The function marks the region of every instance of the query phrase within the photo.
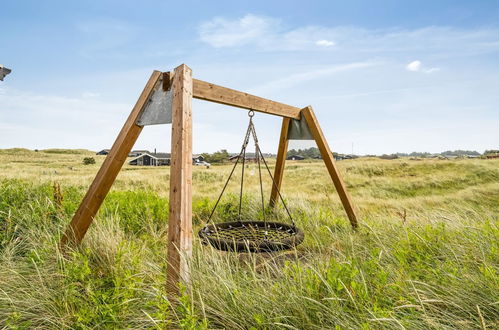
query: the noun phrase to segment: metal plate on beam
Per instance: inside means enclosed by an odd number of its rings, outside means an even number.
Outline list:
[[[299,119],[291,119],[291,121],[288,130],[288,140],[314,140],[314,139],[309,129],[308,125],[304,116],[303,116]]]
[[[11,73],[12,70],[7,68],[0,64],[0,81],[3,81],[4,77]]]
[[[167,124],[172,123],[172,104],[173,88],[171,88],[167,91],[163,91],[163,83],[161,78],[154,87],[154,91],[136,123],[137,125],[142,126],[163,124]]]

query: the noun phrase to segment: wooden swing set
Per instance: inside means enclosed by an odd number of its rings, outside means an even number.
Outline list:
[[[189,281],[189,259],[192,253],[192,98],[204,100],[249,110],[283,117],[276,163],[273,176],[274,184],[272,188],[269,202],[272,207],[277,200],[282,182],[289,139],[298,134],[316,141],[317,145],[352,226],[358,227],[357,217],[353,204],[338,170],[331,151],[311,106],[302,109],[273,101],[192,78],[192,70],[183,63],[171,72],[154,71],[148,81],[80,205],[72,219],[61,240],[61,248],[80,243],[98,211],[144,126],[169,123],[172,125],[170,183],[167,260],[167,291],[169,296],[173,298],[179,294],[179,283]]]

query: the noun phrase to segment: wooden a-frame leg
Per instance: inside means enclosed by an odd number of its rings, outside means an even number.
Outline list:
[[[79,244],[86,233],[96,214],[126,159],[130,151],[143,128],[135,124],[141,112],[147,103],[153,91],[154,87],[162,73],[154,70],[146,85],[118,136],[105,160],[92,183],[61,240],[60,245],[62,249],[69,243]]]
[[[170,180],[170,206],[169,213],[167,269],[167,290],[168,296],[173,301],[179,296],[179,282],[189,282],[188,260],[192,253],[192,108],[192,70],[184,64],[175,69],[173,80],[172,138]]]
[[[272,186],[269,204],[270,207],[273,207],[278,200],[278,190],[280,190],[282,182],[285,164],[288,146],[288,133],[289,127],[291,120],[290,118],[283,118],[277,156],[276,161],[274,173],[274,179],[275,185],[273,184]]]
[[[352,227],[356,228],[358,224],[357,216],[351,199],[346,189],[345,183],[344,183],[337,168],[331,151],[312,108],[310,106],[303,109],[301,113],[305,118],[311,133],[315,140],[320,151],[328,171],[333,181],[335,187],[340,197],[341,201],[350,221]]]

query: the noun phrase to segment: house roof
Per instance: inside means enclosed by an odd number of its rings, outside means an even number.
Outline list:
[[[132,159],[131,161],[138,159],[147,155],[148,156],[155,159],[168,159],[172,156],[171,155],[170,153],[156,153],[154,154],[144,153]]]
[[[159,153],[150,154],[153,156],[159,159],[164,159],[172,157],[170,153],[163,153],[157,152]]]

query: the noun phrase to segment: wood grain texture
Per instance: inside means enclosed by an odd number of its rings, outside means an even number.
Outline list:
[[[280,190],[282,182],[285,164],[287,154],[288,144],[288,133],[289,127],[291,120],[290,118],[283,118],[282,124],[277,155],[274,173],[274,177],[275,185],[272,185],[272,187],[269,204],[270,208],[274,206],[278,199],[278,189]]]
[[[69,242],[77,244],[81,242],[96,214],[110,189],[142,129],[136,122],[149,99],[158,80],[161,76],[161,72],[154,70],[145,87],[121,130],[110,151],[86,194],[61,240],[60,245],[63,249]]]
[[[236,107],[289,118],[299,119],[301,109],[296,107],[273,101],[263,98],[242,92],[213,84],[203,81],[197,79],[193,79],[193,97],[199,99]]]
[[[353,228],[357,228],[358,224],[357,216],[351,199],[347,191],[345,184],[335,163],[332,153],[325,137],[321,129],[312,107],[308,106],[302,110],[302,114],[305,118],[313,136],[321,153],[323,159],[344,207]]]
[[[188,262],[192,252],[192,70],[184,64],[175,69],[172,86],[173,90],[172,135],[170,182],[170,203],[168,229],[168,239],[167,292],[169,297],[175,299],[179,294],[179,283],[189,281],[189,273]]]

